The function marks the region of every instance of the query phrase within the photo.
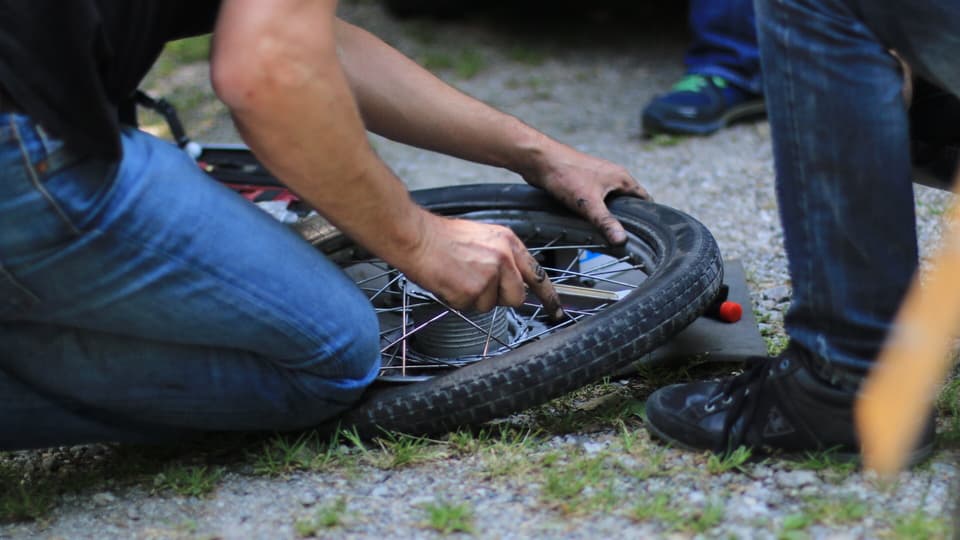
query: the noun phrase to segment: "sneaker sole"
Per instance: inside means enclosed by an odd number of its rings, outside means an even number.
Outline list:
[[[653,423],[648,420],[645,413],[643,417],[644,427],[654,436],[672,447],[693,452],[700,453],[707,451],[716,454],[714,451],[702,448],[693,447],[671,437],[659,430]],[[934,447],[934,441],[917,448],[910,453],[905,468],[911,468],[925,461],[932,455]],[[757,457],[776,456],[790,460],[795,459],[804,459],[810,451],[802,452],[798,451],[792,452],[783,451],[773,452],[767,451],[762,448],[751,448],[752,455]],[[862,466],[862,459],[860,453],[837,452],[830,455],[837,460],[844,463],[855,463]]]
[[[753,117],[759,117],[766,114],[765,103],[761,101],[746,103],[733,107],[716,120],[709,123],[677,120],[664,120],[643,116],[643,126],[644,135],[666,134],[683,135],[709,135],[736,122]]]

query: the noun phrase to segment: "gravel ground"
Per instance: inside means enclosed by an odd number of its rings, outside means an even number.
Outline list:
[[[168,451],[97,446],[9,454],[0,458],[0,473],[8,498],[0,498],[0,515],[14,515],[11,499],[39,518],[0,525],[0,537],[95,538],[145,538],[438,537],[446,533],[487,538],[707,537],[712,538],[923,538],[952,536],[952,513],[957,498],[958,452],[953,420],[943,422],[934,458],[887,484],[819,454],[804,460],[725,460],[665,448],[651,441],[636,414],[651,388],[674,379],[648,376],[608,382],[515,417],[483,434],[461,434],[431,442],[400,437],[363,448],[347,442],[330,445],[286,439],[222,441]],[[769,130],[765,122],[737,126],[710,137],[641,139],[637,118],[640,107],[680,75],[685,38],[681,13],[591,11],[547,21],[537,15],[516,20],[503,14],[445,22],[391,20],[375,2],[348,2],[341,8],[345,17],[367,27],[469,93],[519,117],[560,140],[627,166],[659,201],[697,216],[715,234],[725,258],[743,261],[762,332],[774,347],[782,338],[782,319],[790,294],[774,192]],[[373,145],[412,188],[484,182],[520,181],[510,173],[416,151],[376,137]],[[194,98],[208,94],[205,63],[176,68],[166,79],[150,83],[154,92],[184,98],[188,128],[201,140],[236,141],[223,107]],[[917,187],[918,226],[924,255],[940,238],[940,215],[951,201],[945,193]]]

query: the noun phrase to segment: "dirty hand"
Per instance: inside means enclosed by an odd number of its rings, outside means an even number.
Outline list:
[[[585,154],[563,144],[555,143],[543,152],[537,163],[531,170],[521,173],[529,184],[546,190],[599,229],[612,245],[622,245],[627,238],[624,228],[606,206],[605,199],[610,194],[632,195],[647,200],[652,200],[649,194],[630,174],[625,168],[608,161]]]
[[[456,309],[486,312],[498,305],[517,307],[523,304],[526,297],[525,285],[542,301],[545,312],[555,320],[564,315],[556,291],[542,268],[515,234],[509,228],[464,220],[447,218],[425,213],[422,241],[406,258],[409,262],[396,265],[414,282],[432,292]]]

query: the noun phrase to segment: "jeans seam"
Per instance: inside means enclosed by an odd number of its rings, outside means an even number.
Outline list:
[[[73,234],[79,235],[81,232],[40,181],[35,169],[31,163],[29,153],[25,146],[19,129],[13,117],[10,117],[10,124],[17,142],[31,183],[51,206],[65,224]],[[47,147],[45,143],[41,142],[45,152],[45,157]]]
[[[788,116],[791,135],[788,139],[792,145],[790,149],[792,174],[796,174],[796,182],[803,186],[807,186],[807,180],[804,168],[798,165],[801,153],[801,133],[796,120],[796,88],[793,82],[785,85],[787,90],[784,94],[787,104],[787,110],[794,111]],[[785,81],[794,81],[794,74],[792,56],[787,53],[790,49],[791,29],[784,19],[783,9],[777,9],[777,26],[782,38],[779,46],[783,48],[782,65]],[[811,252],[809,243],[811,236],[809,219],[802,219],[797,226],[802,232],[804,243],[801,250],[805,253]],[[796,201],[798,212],[804,216],[809,216],[808,209],[808,201],[805,189],[801,189]],[[802,272],[809,276],[812,271],[812,261],[810,257],[794,257],[794,264],[805,266]],[[808,291],[799,291],[802,298],[806,298],[810,302]],[[782,174],[778,173],[778,183]],[[782,1],[777,2],[783,6]]]
[[[15,309],[13,313],[7,313],[0,320],[8,320],[10,316],[15,315],[17,311],[21,312],[40,301],[40,298],[31,290],[25,286],[18,280],[0,263],[0,282],[4,282],[15,288],[26,301],[18,306],[13,304],[20,309]]]

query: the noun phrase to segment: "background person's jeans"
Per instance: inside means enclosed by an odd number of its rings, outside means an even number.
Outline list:
[[[960,4],[944,1],[756,0],[757,18],[768,110],[774,145],[778,197],[793,288],[793,301],[785,322],[790,338],[829,362],[849,368],[866,369],[876,356],[917,265],[917,246],[909,148],[909,129],[906,105],[901,95],[902,72],[888,49],[897,50],[918,72],[956,94],[960,87]]]
[[[160,441],[185,434],[211,430],[282,430],[314,426],[352,404],[374,377],[379,363],[379,329],[372,307],[355,285],[336,267],[281,224],[200,172],[195,163],[172,145],[135,130],[125,130],[122,137],[124,157],[119,165],[72,155],[24,116],[0,113],[0,448],[23,448],[97,441]]]
[[[753,0],[689,0],[689,24],[693,39],[685,57],[685,63],[688,73],[709,76],[720,76],[744,90],[756,93],[762,92],[762,81],[753,7]]]

